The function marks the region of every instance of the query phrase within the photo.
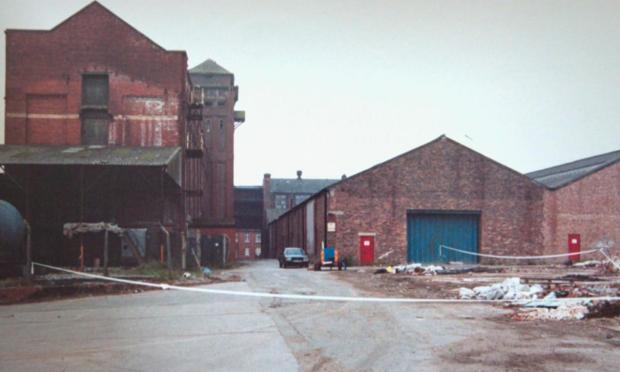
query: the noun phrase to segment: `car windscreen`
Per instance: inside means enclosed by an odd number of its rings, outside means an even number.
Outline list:
[[[284,254],[295,255],[303,255],[304,253],[302,249],[300,248],[293,247],[291,248],[287,248],[285,249]]]

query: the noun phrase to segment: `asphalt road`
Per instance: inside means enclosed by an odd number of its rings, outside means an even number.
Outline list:
[[[171,291],[156,291],[136,294],[87,298],[41,303],[0,307],[0,370],[12,371],[19,370],[73,371],[81,370],[180,371],[271,371],[320,370],[333,371],[352,370],[514,370],[618,370],[618,347],[573,334],[558,338],[552,328],[492,321],[505,310],[483,305],[387,304],[317,302],[294,300],[265,299]],[[302,269],[277,269],[277,261],[258,261],[233,270],[244,278],[244,282],[217,284],[208,287],[283,293],[354,296],[364,295],[328,272],[315,272]]]

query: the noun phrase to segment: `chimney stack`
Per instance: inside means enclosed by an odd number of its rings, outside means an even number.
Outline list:
[[[300,180],[301,180],[302,175],[302,171],[300,170],[298,170],[297,173],[297,179]]]

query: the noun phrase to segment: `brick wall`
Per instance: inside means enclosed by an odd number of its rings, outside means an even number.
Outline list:
[[[49,31],[25,30],[6,30],[6,84],[5,139],[7,144],[38,144],[77,145],[82,143],[82,128],[80,117],[85,113],[82,100],[82,82],[84,74],[102,74],[108,77],[108,102],[101,110],[109,119],[106,141],[111,145],[140,146],[185,146],[185,133],[186,99],[188,95],[187,58],[185,52],[165,50],[98,3],[94,2]],[[109,209],[111,204],[105,200],[84,201],[90,212],[95,213],[95,221],[114,220],[124,226],[144,226],[163,221],[169,228],[176,227],[181,231],[185,223],[182,194],[176,185],[166,181],[164,187],[166,196],[163,209],[157,189],[150,188],[127,187],[118,191],[114,198],[120,202],[116,210]],[[42,206],[76,198],[67,188],[63,194],[44,192],[54,184],[47,180],[39,180],[41,202],[32,203],[37,212],[45,213],[44,218],[35,217],[35,222],[45,227],[51,223],[73,222],[79,220],[65,211],[75,211],[76,207],[56,209]],[[151,179],[147,176],[148,170],[137,172],[133,169],[126,175],[118,175],[117,185],[145,181],[158,186],[160,171]],[[56,227],[48,230],[41,229],[41,247],[48,249],[53,243],[51,239],[62,238],[61,231]],[[69,180],[72,186],[80,179],[78,170],[64,167],[63,171],[70,172],[62,180]],[[95,174],[91,179],[97,179],[103,171],[94,168]],[[179,232],[172,231],[175,237]]]
[[[543,199],[544,189],[524,176],[501,165],[445,137],[440,138],[430,143],[349,178],[331,187],[327,193],[315,196],[315,210],[317,245],[323,240],[325,223],[322,197],[327,197],[328,220],[336,222],[336,232],[327,232],[327,244],[335,246],[354,263],[358,262],[359,233],[375,233],[375,258],[389,250],[395,251],[389,257],[394,263],[407,261],[407,210],[473,210],[481,212],[480,251],[484,253],[501,254],[536,254],[541,252],[543,241],[542,227],[543,219]],[[276,249],[281,249],[281,245],[297,242],[303,233],[297,230],[303,228],[299,215],[303,215],[304,204],[290,212],[272,225],[278,240],[275,244]]]
[[[7,30],[6,83],[6,144],[81,144],[80,116],[82,93],[82,75],[86,73],[106,73],[109,77],[109,96],[108,111],[112,118],[109,128],[109,143],[119,145],[150,146],[178,146],[182,144],[186,87],[187,58],[185,52],[167,51],[158,46],[98,3],[92,3],[50,31],[22,30]]]
[[[545,222],[544,228],[546,253],[568,253],[568,234],[576,233],[581,235],[581,250],[591,249],[599,241],[603,239],[610,239],[615,241],[616,250],[620,249],[620,162],[610,166],[559,189],[547,191],[544,198]]]
[[[205,104],[203,108],[203,124],[205,128],[205,144],[207,150],[204,159],[205,172],[210,175],[205,181],[205,193],[203,199],[203,223],[209,225],[234,226],[234,215],[234,107],[237,100],[238,91],[234,85],[234,75],[213,75],[209,77],[210,83],[216,86],[228,88],[226,99],[223,105],[211,104]]]
[[[257,248],[259,253],[262,249],[262,238],[260,229],[238,229],[236,235],[236,258],[239,260],[245,260],[254,259],[258,258],[257,252]]]

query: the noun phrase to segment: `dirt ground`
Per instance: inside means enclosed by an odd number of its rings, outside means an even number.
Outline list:
[[[522,371],[617,371],[620,364],[620,322],[618,317],[568,321],[516,321],[510,318],[511,308],[475,303],[448,304],[434,303],[423,304],[314,301],[297,299],[257,298],[176,291],[150,291],[119,296],[103,296],[27,304],[0,306],[0,333],[12,336],[0,341],[0,370],[187,370],[380,371],[495,371],[499,370]],[[511,271],[426,277],[391,274],[374,275],[370,268],[354,268],[346,272],[317,272],[305,269],[279,269],[276,260],[259,260],[226,272],[242,281],[216,284],[212,287],[234,291],[293,294],[313,294],[351,297],[426,294],[430,297],[456,297],[454,290],[466,279],[469,286],[494,283],[505,277],[517,276],[533,278],[540,275],[540,268],[520,268],[519,276]],[[558,269],[556,276],[568,273],[586,275],[590,271]]]
[[[464,287],[470,288],[491,285],[513,277],[520,277],[525,284],[541,284],[545,290],[545,294],[553,290],[560,290],[569,292],[569,297],[585,296],[589,297],[594,295],[607,296],[620,295],[620,275],[603,272],[600,268],[584,268],[568,267],[561,265],[551,265],[547,266],[476,266],[476,272],[457,274],[435,275],[424,275],[405,273],[392,274],[388,273],[376,274],[377,267],[360,267],[350,268],[346,271],[333,271],[334,275],[362,290],[373,293],[378,296],[392,297],[397,296],[417,298],[457,298],[459,288]],[[448,266],[448,269],[463,269],[468,267]]]
[[[518,339],[505,340],[501,338],[471,337],[453,344],[437,355],[449,364],[455,363],[463,369],[481,369],[525,370],[589,370],[588,365],[592,366],[598,364],[586,353],[594,344],[609,350],[615,350],[613,358],[620,356],[620,317],[616,311],[613,316],[579,320],[548,320],[518,321],[513,319],[514,314],[509,311],[486,318],[477,323],[477,327],[487,328],[486,332],[499,335],[505,332],[518,333]],[[538,283],[544,287],[546,293],[552,290],[564,290],[575,296],[594,294],[619,296],[620,292],[620,276],[603,272],[598,268],[577,268],[558,265],[554,266],[520,266],[490,267],[490,272],[443,275],[389,274],[373,274],[378,268],[353,268],[347,271],[335,272],[332,274],[370,295],[379,296],[393,296],[417,298],[458,298],[458,288],[490,285],[511,277],[519,277],[530,284]],[[495,307],[515,311],[517,307],[498,305]],[[551,351],[544,347],[551,339],[555,345]]]

